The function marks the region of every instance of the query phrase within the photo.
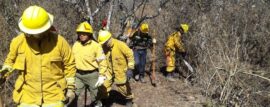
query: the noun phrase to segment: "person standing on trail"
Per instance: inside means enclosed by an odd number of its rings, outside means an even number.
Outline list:
[[[73,44],[72,51],[74,55],[75,59],[76,67],[77,69],[75,82],[76,84],[76,99],[77,99],[83,89],[87,88],[90,92],[91,97],[92,105],[96,107],[102,107],[102,103],[101,103],[100,99],[97,98],[98,87],[102,85],[107,77],[106,77],[105,73],[107,70],[107,66],[106,57],[100,44],[97,43],[93,38],[93,30],[91,26],[88,22],[82,22],[77,28],[76,30],[78,37],[77,41]],[[76,100],[73,102],[74,106],[77,106],[76,102],[78,101]]]
[[[130,48],[133,49],[135,60],[135,70],[137,71],[137,75],[135,77],[136,80],[140,80],[143,83],[145,83],[144,77],[145,75],[145,69],[147,53],[147,49],[148,49],[152,48],[153,44],[156,40],[154,38],[152,41],[152,37],[149,34],[149,28],[147,23],[142,23],[140,27],[130,38]]]
[[[113,82],[115,82],[117,88],[120,93],[124,96],[125,96],[127,101],[126,106],[131,107],[132,107],[133,103],[132,101],[133,99],[133,95],[131,92],[131,88],[128,79],[132,77],[132,71],[134,68],[134,58],[132,50],[123,42],[113,38],[111,33],[108,31],[104,31],[100,30],[98,36],[98,40],[99,44],[102,44],[103,49],[106,55],[108,65],[110,69],[110,75],[104,83],[105,89],[102,90],[105,97],[108,97],[109,92],[111,89]]]
[[[167,75],[167,79],[170,81],[175,81],[175,79],[173,79],[173,72],[175,69],[175,55],[176,51],[180,53],[184,59],[186,57],[186,53],[182,40],[182,36],[183,34],[188,32],[189,28],[189,25],[185,24],[180,24],[180,26],[177,30],[177,31],[171,34],[168,38],[166,44],[165,42],[165,47],[164,51],[165,49],[166,61],[166,70],[168,74]]]
[[[75,89],[75,64],[71,49],[67,41],[60,35],[50,30],[53,24],[53,16],[41,7],[35,5],[27,8],[23,13],[18,23],[19,28],[23,33],[20,34],[11,41],[10,48],[9,52],[2,68],[0,72],[6,72],[9,74],[16,70],[18,71],[18,75],[13,92],[13,98],[14,102],[18,104],[18,107],[64,107],[65,102],[67,105],[74,99],[75,95],[74,91]]]

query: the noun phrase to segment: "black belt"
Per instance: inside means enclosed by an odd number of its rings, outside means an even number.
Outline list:
[[[92,72],[97,72],[98,70],[99,69],[89,70],[80,70],[78,68],[76,73],[78,73],[82,75],[85,74],[94,73]]]
[[[139,50],[147,49],[149,47],[145,46],[134,46],[134,49]]]

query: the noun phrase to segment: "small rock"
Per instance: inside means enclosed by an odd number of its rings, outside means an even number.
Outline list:
[[[192,101],[196,100],[196,98],[192,96],[186,96],[186,98],[188,101]]]

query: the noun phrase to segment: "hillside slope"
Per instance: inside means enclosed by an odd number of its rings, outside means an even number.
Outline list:
[[[182,80],[172,83],[166,82],[161,73],[159,75],[160,83],[158,87],[154,88],[148,84],[133,83],[132,86],[136,96],[135,101],[140,106],[175,106],[188,104],[186,106],[200,106],[206,103],[213,102],[218,105],[233,106],[268,106],[270,103],[270,71],[270,41],[269,43],[270,35],[270,0],[174,0],[170,0],[162,9],[159,16],[144,21],[150,23],[150,33],[153,34],[154,29],[157,33],[157,69],[161,69],[165,64],[163,49],[167,36],[172,33],[177,26],[181,23],[187,23],[191,26],[188,34],[184,35],[183,40],[188,53],[188,60],[196,71],[195,77],[193,81],[193,86],[185,84]],[[9,49],[9,44],[13,37],[15,37],[19,31],[17,23],[24,9],[31,5],[39,5],[43,7],[55,16],[54,26],[57,28],[58,32],[64,36],[69,42],[71,46],[76,39],[75,27],[87,17],[87,10],[85,6],[84,0],[23,0],[0,0],[1,11],[0,9],[0,64],[2,64]],[[115,36],[119,36],[121,17],[126,14],[120,5],[116,5],[113,12],[112,16],[110,29]],[[2,97],[7,100],[5,104],[12,105],[11,94],[16,75],[15,73],[8,81],[0,87]],[[101,25],[101,21],[107,16],[110,4],[114,0],[104,0],[107,2],[94,18],[94,30],[98,31]],[[159,0],[148,0],[144,12],[141,11],[143,6],[136,13],[137,17],[144,15],[154,15],[159,5]],[[96,9],[96,4],[98,0],[89,0],[92,11]],[[123,2],[124,5],[132,6],[133,0],[117,0]],[[180,62],[179,71],[186,71],[184,65]],[[135,0],[136,6],[143,0]],[[186,101],[190,96],[194,97],[192,101]]]

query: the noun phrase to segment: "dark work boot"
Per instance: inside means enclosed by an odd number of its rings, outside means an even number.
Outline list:
[[[176,81],[173,77],[172,72],[171,72],[167,74],[166,78],[167,80],[172,82]]]
[[[133,103],[132,99],[128,99],[126,103],[126,107],[133,107]]]

